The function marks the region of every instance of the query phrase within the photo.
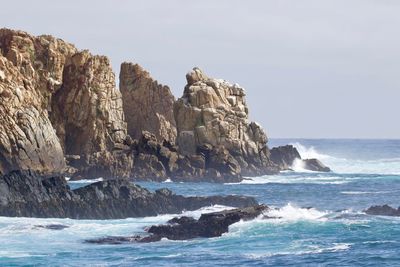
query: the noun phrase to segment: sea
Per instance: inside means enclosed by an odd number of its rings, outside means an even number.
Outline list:
[[[307,139],[270,139],[269,147],[287,144],[295,145],[303,158],[317,158],[333,170],[329,173],[311,172],[304,170],[300,164],[295,164],[293,171],[247,179],[240,183],[215,184],[211,183],[176,183],[168,181],[163,183],[143,182],[138,184],[152,190],[166,187],[182,195],[224,195],[233,194],[253,196],[260,202],[274,208],[265,214],[277,218],[267,220],[259,218],[251,221],[239,222],[230,226],[229,232],[219,237],[207,239],[201,238],[185,241],[164,240],[160,242],[145,244],[101,245],[83,243],[85,239],[114,235],[128,235],[143,234],[146,226],[164,223],[178,214],[159,215],[155,217],[131,218],[120,220],[88,220],[17,218],[0,217],[0,266],[274,266],[400,266],[400,218],[368,215],[363,211],[372,205],[388,204],[397,208],[400,204],[400,140]],[[203,213],[227,209],[223,206],[211,206],[182,214],[198,217]],[[34,227],[45,224],[63,224],[70,227],[57,231]],[[91,182],[90,181],[69,182],[71,187],[76,188]]]

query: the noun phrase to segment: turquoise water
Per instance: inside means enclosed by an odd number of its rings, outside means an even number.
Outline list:
[[[278,266],[286,265],[299,266],[374,266],[378,265],[391,266],[400,266],[400,218],[366,215],[362,211],[372,205],[389,204],[396,207],[400,205],[400,140],[292,140],[276,139],[270,141],[270,146],[292,143],[298,148],[303,157],[317,157],[333,169],[332,173],[309,173],[296,164],[294,172],[286,172],[279,175],[258,177],[238,184],[184,183],[139,183],[152,190],[166,186],[178,193],[188,195],[242,194],[256,197],[261,202],[280,209],[271,211],[269,215],[280,217],[280,219],[268,220],[257,219],[253,221],[236,223],[230,227],[230,232],[218,238],[177,241],[164,240],[158,243],[146,244],[112,245],[102,245],[84,244],[81,240],[108,235],[130,235],[143,232],[144,227],[152,224],[163,223],[175,215],[165,215],[136,219],[93,221],[88,220],[13,218],[0,217],[0,265],[9,266],[34,265],[41,266],[114,266],[118,265],[127,266]],[[71,227],[60,231],[33,228],[36,224],[61,223]],[[220,205],[186,213],[197,217],[203,212],[225,209]],[[81,186],[85,183],[71,183],[72,188]]]

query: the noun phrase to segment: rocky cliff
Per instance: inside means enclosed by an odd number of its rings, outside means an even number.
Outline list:
[[[76,52],[76,48],[72,45],[50,36],[33,37],[23,32],[4,29],[0,29],[0,154],[0,173],[6,173],[15,169],[32,169],[44,173],[61,172],[65,166],[63,150],[49,119],[50,102],[53,94],[58,91],[62,82],[63,72],[65,63],[70,56]]]
[[[177,142],[180,152],[187,155],[196,153],[205,148],[212,154],[219,155],[224,154],[224,156],[217,156],[220,160],[224,158],[223,162],[229,162],[231,166],[229,171],[231,174],[238,173],[244,175],[251,175],[271,173],[276,172],[277,168],[269,159],[269,151],[267,145],[267,136],[259,124],[249,121],[248,116],[249,111],[245,99],[245,90],[237,84],[232,84],[224,80],[211,78],[207,77],[199,68],[195,68],[186,75],[187,83],[182,97],[175,102],[174,111],[177,127]],[[211,165],[214,162],[211,157]]]
[[[129,63],[124,62],[121,66],[119,81],[121,82],[119,87],[123,97],[123,106],[128,126],[128,134],[135,139],[140,139],[143,131],[153,133],[159,141],[166,140],[170,142],[175,142],[176,136],[176,130],[175,121],[173,113],[173,107],[175,100],[168,86],[162,85],[150,77],[150,74],[137,64]]]
[[[124,149],[124,143],[127,133],[126,124],[123,111],[121,93],[116,89],[115,80],[108,58],[101,56],[93,56],[86,50],[73,55],[66,64],[64,68],[62,86],[53,97],[51,118],[66,155],[77,155],[81,158],[75,166],[78,170],[80,175],[87,177],[110,176],[129,176],[132,163],[130,157],[119,155],[113,151]]]
[[[123,148],[123,143],[126,137],[126,125],[123,112],[121,95],[115,86],[115,78],[110,66],[109,60],[105,57],[92,55],[86,51],[80,52],[72,45],[50,36],[34,37],[24,32],[0,29],[0,96],[2,100],[0,104],[1,115],[0,122],[0,174],[19,169],[30,169],[46,174],[66,171],[64,155],[75,154],[80,160],[72,170],[92,177],[100,176],[104,173],[110,176],[129,176],[132,162],[126,155],[114,151]]]
[[[0,175],[15,170],[33,170],[44,175],[66,173],[74,179],[103,177],[108,178],[131,178],[137,180],[150,180],[163,181],[169,178],[176,181],[240,182],[242,177],[274,173],[289,167],[281,152],[272,161],[267,144],[267,136],[259,124],[249,121],[244,89],[238,85],[206,76],[200,69],[195,68],[186,75],[187,83],[182,97],[176,101],[167,86],[161,85],[137,64],[122,63],[120,75],[120,90],[116,89],[115,78],[108,57],[93,55],[87,51],[79,51],[72,45],[50,36],[32,36],[24,32],[0,29]],[[304,163],[316,170],[323,170],[319,162],[312,160]]]

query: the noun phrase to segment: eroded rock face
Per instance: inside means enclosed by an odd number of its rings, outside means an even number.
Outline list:
[[[49,119],[48,112],[52,94],[60,88],[65,61],[77,50],[74,46],[63,41],[49,36],[33,37],[24,32],[5,29],[0,29],[0,154],[0,173],[6,173],[12,170],[21,169],[30,169],[45,173],[54,173],[61,172],[65,166],[62,148]]]
[[[123,143],[126,136],[126,125],[123,112],[121,95],[115,86],[115,77],[113,73],[108,59],[103,56],[93,56],[87,51],[83,51],[75,54],[66,65],[63,74],[63,83],[61,88],[53,98],[53,109],[56,110],[58,120],[54,118],[54,125],[60,138],[64,145],[66,154],[91,154],[97,152],[106,150],[111,151],[114,147],[116,143]]]
[[[187,83],[182,98],[178,99],[174,106],[174,112],[177,125],[177,143],[182,154],[196,154],[198,147],[208,145],[215,149],[225,149],[232,158],[232,164],[240,167],[234,167],[236,174],[251,175],[262,174],[276,172],[277,168],[269,159],[269,153],[267,145],[267,137],[262,128],[257,123],[248,121],[248,108],[245,101],[245,93],[243,88],[236,84],[232,84],[224,80],[209,78],[199,68],[195,68],[186,75]]]
[[[111,68],[108,58],[101,56],[93,56],[87,50],[74,54],[65,66],[63,77],[63,83],[59,91],[54,95],[52,103],[52,121],[67,155],[80,155],[81,161],[76,166],[79,171],[77,175],[88,178],[103,177],[128,177],[132,166],[132,159],[129,155],[129,148],[123,145],[126,138],[126,125],[123,112],[121,95],[115,86],[115,76]]]
[[[176,136],[176,130],[175,121],[173,113],[173,106],[175,99],[168,86],[162,85],[149,76],[151,75],[137,64],[124,62],[121,66],[120,77],[120,90],[123,96],[124,110],[128,127],[128,134],[135,139],[140,139],[143,131],[147,131],[153,133],[159,141],[166,140],[170,142],[175,142]]]
[[[34,37],[24,32],[0,29],[0,96],[1,100],[0,105],[1,112],[0,125],[0,173],[5,173],[17,169],[31,169],[45,174],[65,172],[64,154],[80,155],[81,160],[77,168],[69,168],[68,170],[77,170],[85,175],[108,176],[129,176],[132,160],[125,150],[126,126],[123,112],[121,95],[115,86],[115,78],[107,58],[93,55],[86,51],[78,52],[74,46],[51,36]]]

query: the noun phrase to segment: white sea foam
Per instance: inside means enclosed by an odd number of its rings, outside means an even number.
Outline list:
[[[303,183],[306,184],[345,184],[360,178],[354,177],[342,177],[337,175],[331,174],[311,175],[306,173],[302,173],[297,175],[268,175],[264,176],[247,178],[239,183],[226,183],[226,185],[247,184],[266,184],[270,183],[291,184]]]
[[[325,164],[338,173],[346,173],[375,174],[398,175],[400,174],[400,157],[390,158],[385,158],[370,160],[365,160],[352,158],[348,158],[336,157],[326,154],[320,153],[314,146],[307,147],[302,144],[297,142],[291,144],[296,147],[300,154],[303,159],[311,158],[315,158],[321,160]],[[304,167],[301,161],[296,161],[292,167],[294,171],[299,172],[305,172]]]
[[[344,251],[350,249],[352,245],[351,243],[333,243],[332,246],[327,247],[317,246],[319,245],[309,246],[305,246],[302,248],[296,250],[290,251],[286,251],[263,253],[259,253],[261,254],[254,253],[246,254],[246,256],[252,259],[256,259],[267,258],[275,256],[297,255],[316,254],[332,252],[331,253],[342,251]]]
[[[327,212],[323,212],[313,208],[299,208],[289,202],[287,205],[281,208],[277,209],[272,209],[264,214],[268,216],[277,218],[278,221],[283,222],[290,222],[303,220],[312,221],[327,221],[326,215],[330,214]]]
[[[100,177],[101,178],[91,179],[85,179],[73,181],[71,181],[69,179],[69,183],[76,184],[88,184],[97,182],[102,181],[104,181],[104,178]]]
[[[296,143],[291,143],[298,151],[302,158],[305,159],[315,158],[321,160],[327,159],[332,157],[328,155],[320,153],[312,146],[311,147],[307,147],[298,142],[294,142]]]

